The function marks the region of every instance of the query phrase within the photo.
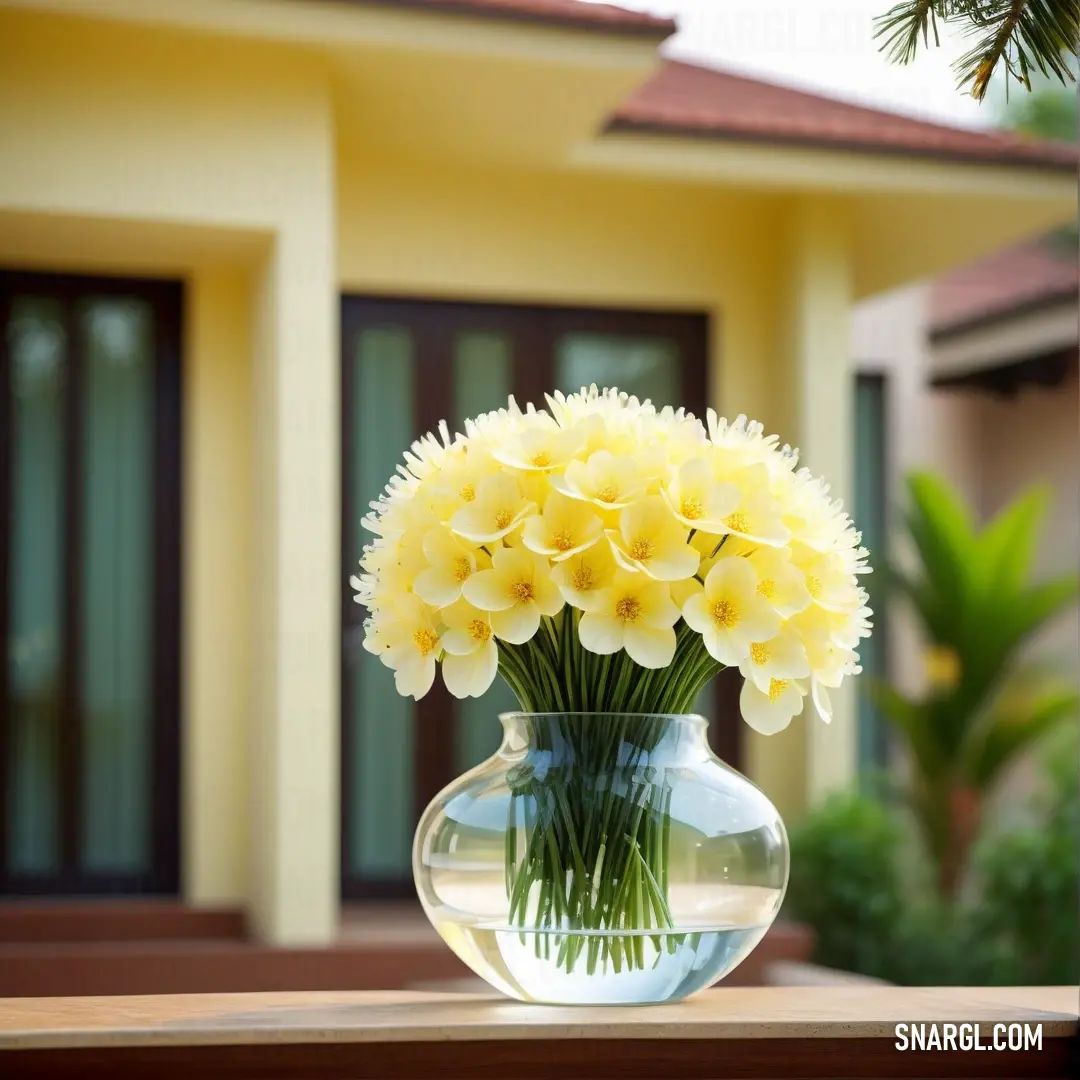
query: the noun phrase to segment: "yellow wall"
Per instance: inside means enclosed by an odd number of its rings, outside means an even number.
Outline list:
[[[246,900],[250,870],[251,642],[253,592],[252,468],[251,271],[232,267],[211,267],[189,279],[185,346],[184,579],[183,881],[186,898],[196,904],[229,904]]]
[[[730,413],[745,411],[769,423],[778,413],[769,374],[780,344],[773,312],[778,287],[778,231],[772,201],[737,193],[708,192],[698,188],[540,173],[468,169],[420,162],[372,160],[344,149],[339,157],[339,277],[344,291],[528,302],[552,302],[705,311],[712,317],[713,400]]]

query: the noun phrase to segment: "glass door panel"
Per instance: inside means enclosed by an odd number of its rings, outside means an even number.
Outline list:
[[[595,384],[598,388],[615,387],[642,400],[649,399],[658,407],[685,404],[682,394],[682,377],[678,344],[670,339],[638,337],[605,333],[578,333],[561,335],[555,344],[556,366],[556,387],[567,394]]]
[[[464,421],[481,413],[504,407],[513,389],[513,344],[511,336],[502,332],[472,330],[459,332],[455,337],[453,357],[453,390],[454,410],[451,420],[452,430],[464,431]],[[479,698],[468,698],[456,703],[457,715],[454,745],[454,769],[457,774],[475,766],[496,752],[501,740],[500,713],[517,709],[516,699],[502,679],[497,678],[486,694]]]
[[[60,775],[59,754],[64,603],[63,552],[65,529],[65,474],[64,431],[67,340],[61,305],[56,300],[23,296],[12,301],[7,330],[10,364],[10,395],[8,410],[10,427],[7,656],[8,750],[2,795],[8,799],[8,862],[11,873],[48,876],[60,867]]]
[[[83,405],[81,465],[82,557],[81,702],[83,766],[80,851],[84,868],[89,872],[146,873],[151,863],[149,812],[153,723],[151,698],[153,593],[152,412],[152,312],[145,302],[123,298],[96,298],[84,304],[80,329],[86,345],[82,381]]]
[[[179,740],[180,286],[174,283],[0,272],[0,658],[0,894],[175,893],[178,882]]]
[[[362,620],[366,611],[350,599],[346,633],[345,698],[350,707],[344,721],[349,725],[346,800],[349,819],[346,873],[367,879],[399,879],[409,875],[413,813],[414,703],[396,693],[393,672],[362,647]],[[406,327],[378,326],[360,330],[348,362],[351,366],[348,435],[353,449],[347,547],[358,555],[373,536],[360,525],[370,503],[379,497],[414,438],[414,391],[416,384],[414,337]],[[356,573],[355,560],[349,559],[349,573]]]

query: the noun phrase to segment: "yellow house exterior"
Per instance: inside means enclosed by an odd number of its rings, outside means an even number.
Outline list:
[[[851,490],[850,311],[855,300],[947,268],[1076,214],[1075,175],[1050,165],[908,156],[857,148],[605,129],[605,119],[659,68],[656,46],[666,32],[507,19],[429,4],[300,0],[0,0],[0,268],[177,279],[184,282],[180,878],[186,904],[245,906],[261,938],[273,944],[329,943],[337,933],[340,900],[341,412],[340,298],[343,294],[700,313],[710,317],[709,402],[725,415],[748,413],[795,445],[842,497]],[[745,769],[788,816],[855,777],[854,698],[847,692],[830,727],[801,720],[771,741],[747,734]]]

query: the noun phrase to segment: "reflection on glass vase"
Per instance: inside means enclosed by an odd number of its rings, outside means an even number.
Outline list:
[[[780,815],[761,791],[713,755],[706,740],[707,722],[700,716],[608,713],[507,713],[501,717],[505,734],[498,753],[448,786],[432,801],[419,822],[413,848],[414,877],[424,910],[444,940],[476,973],[505,994],[524,1001],[558,1004],[642,1004],[675,1001],[712,984],[737,966],[759,942],[779,910],[788,876],[788,844]]]

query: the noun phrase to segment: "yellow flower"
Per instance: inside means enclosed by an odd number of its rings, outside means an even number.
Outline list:
[[[748,654],[739,665],[741,673],[763,692],[768,693],[771,683],[777,681],[801,679],[809,676],[811,671],[805,646],[800,636],[790,625],[783,625],[777,634],[767,640],[751,642]]]
[[[796,545],[794,555],[795,564],[803,574],[806,588],[813,603],[819,607],[829,611],[840,612],[850,611],[860,606],[863,595],[854,578],[848,571],[842,558],[834,552],[819,553],[802,545]]]
[[[959,684],[962,673],[961,659],[957,651],[948,645],[932,644],[924,652],[924,664],[927,681],[931,688],[947,690],[952,689]]]
[[[407,595],[396,600],[390,609],[380,611],[373,620],[376,625],[369,633],[378,648],[381,661],[395,672],[395,683],[398,693],[419,700],[428,692],[434,680],[436,659],[440,649],[440,637],[434,621],[434,613],[415,596]]]
[[[740,697],[740,710],[744,719],[751,728],[763,735],[772,735],[788,727],[793,717],[801,711],[803,706],[803,691],[795,680],[772,680],[766,690],[762,691],[752,681],[746,680],[743,685]]]
[[[808,607],[812,601],[806,586],[804,574],[792,564],[790,553],[786,548],[778,548],[763,545],[755,547],[746,557],[758,575],[758,592],[786,619]]]
[[[477,569],[476,554],[447,529],[441,526],[430,531],[424,536],[423,548],[428,566],[416,576],[412,590],[426,603],[437,608],[443,608],[460,598],[462,585]]]
[[[679,609],[671,599],[669,587],[644,575],[618,570],[610,587],[601,591],[595,604],[582,615],[579,626],[579,637],[583,647],[597,654],[612,654],[623,648],[635,663],[647,668],[664,668],[672,661],[677,643],[673,627],[679,616]]]
[[[439,613],[446,627],[442,636],[442,643],[445,653],[442,663],[444,684],[455,698],[480,697],[487,691],[496,677],[498,665],[498,651],[492,628],[490,613],[479,609],[464,600],[459,600]]]
[[[563,596],[551,577],[548,561],[524,549],[502,547],[493,552],[492,569],[476,572],[463,585],[464,598],[479,609],[490,612],[492,628],[499,638],[511,644],[522,644],[532,638],[539,626],[542,615],[553,616],[564,606]]]
[[[754,568],[744,558],[730,557],[719,561],[706,576],[703,590],[687,599],[683,607],[683,616],[690,627],[701,634],[707,651],[719,662],[732,666],[738,665],[749,655],[752,642],[771,639],[779,629],[781,621],[775,610],[757,591],[758,579]]]
[[[567,603],[586,611],[595,607],[599,595],[613,580],[617,567],[609,543],[596,544],[555,565],[552,570],[552,576]]]
[[[451,465],[428,481],[430,506],[440,522],[446,522],[462,507],[473,502],[483,481],[501,470],[501,466],[478,446],[466,446],[454,454]]]
[[[687,543],[687,532],[673,517],[670,509],[662,497],[657,495],[643,498],[627,507],[620,513],[618,530],[606,530],[617,562],[626,569],[640,571],[658,580],[673,581],[691,577],[697,569],[700,557],[698,551]]]
[[[790,532],[783,522],[780,505],[769,493],[769,475],[767,467],[761,463],[731,473],[728,479],[739,490],[740,496],[737,507],[724,519],[722,531],[757,543],[780,547],[790,540]]]
[[[478,544],[489,543],[500,540],[515,529],[535,508],[535,504],[525,500],[517,481],[510,475],[496,474],[482,481],[476,493],[475,499],[457,511],[451,519],[450,526],[457,534]]]
[[[491,455],[505,465],[527,471],[534,470],[545,471],[564,466],[582,444],[582,434],[577,430],[560,428],[551,417],[544,413],[532,413],[523,415],[519,423],[518,430],[505,439],[494,443],[491,447]]]
[[[603,529],[600,519],[585,503],[568,497],[553,490],[544,504],[542,514],[529,517],[526,521],[523,532],[523,544],[537,554],[549,556],[557,562],[570,558],[589,547],[602,537]]]
[[[708,462],[704,458],[698,457],[684,462],[672,475],[662,493],[676,518],[689,529],[709,531],[724,531],[724,520],[735,511],[740,501],[740,492],[734,485],[724,482],[718,483]]]
[[[595,452],[585,462],[574,460],[568,463],[563,476],[551,475],[552,486],[569,497],[590,502],[604,509],[620,509],[627,506],[643,492],[646,480],[632,456],[616,456],[604,448]]]

